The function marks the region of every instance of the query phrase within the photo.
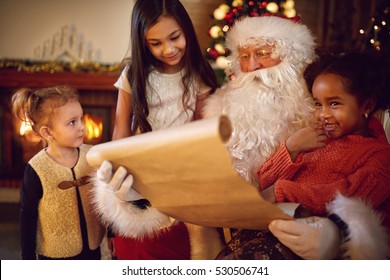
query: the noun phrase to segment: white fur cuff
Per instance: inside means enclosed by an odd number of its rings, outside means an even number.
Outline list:
[[[361,201],[360,199],[348,198],[338,194],[334,200],[327,207],[329,214],[337,214],[348,226],[349,236],[346,237],[344,244],[342,244],[343,256],[344,258],[368,260],[373,259],[386,259],[390,256],[390,252],[388,235],[385,228],[381,224],[381,219],[378,213]]]
[[[136,238],[142,238],[146,236],[155,236],[163,228],[168,227],[171,223],[169,217],[152,207],[148,207],[145,209],[141,209],[131,203],[119,199],[111,188],[109,184],[99,180],[95,175],[92,180],[95,187],[94,187],[92,195],[94,205],[97,212],[101,218],[102,222],[112,227],[113,232],[125,237]]]

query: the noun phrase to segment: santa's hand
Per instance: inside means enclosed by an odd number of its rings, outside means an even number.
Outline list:
[[[158,234],[162,228],[168,227],[171,223],[170,218],[150,205],[149,201],[145,199],[137,192],[132,188],[133,182],[133,177],[127,172],[125,168],[121,167],[113,174],[112,165],[109,161],[104,161],[91,180],[94,185],[92,193],[93,202],[103,224],[109,225],[114,233],[125,237],[136,238],[141,238],[148,236],[152,237]]]
[[[118,198],[123,201],[131,201],[138,200],[143,198],[139,193],[132,189],[133,181],[133,176],[127,172],[127,171],[124,167],[120,166],[114,174],[112,174],[112,164],[108,161],[105,160],[102,164],[97,171],[97,179],[107,184]]]
[[[307,218],[298,219],[289,221],[283,220],[275,220],[270,223],[269,229],[278,240],[293,251],[296,254],[304,259],[334,259],[339,255],[339,251],[341,244],[341,235],[337,226],[328,218],[316,217],[309,217]]]

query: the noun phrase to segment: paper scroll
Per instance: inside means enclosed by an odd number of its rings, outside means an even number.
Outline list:
[[[277,218],[292,219],[274,205],[264,200],[254,186],[243,179],[237,174],[232,165],[229,153],[223,144],[229,139],[231,132],[230,121],[225,116],[217,118],[195,121],[179,127],[175,127],[134,136],[97,145],[92,148],[87,155],[87,159],[91,166],[98,167],[105,160],[111,161],[115,167],[124,166],[134,177],[134,188],[141,194],[150,201],[153,206],[162,212],[181,221],[211,227],[224,227],[254,229],[266,229],[270,221]]]

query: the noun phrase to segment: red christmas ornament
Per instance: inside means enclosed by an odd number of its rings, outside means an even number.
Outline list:
[[[217,57],[218,59],[219,54],[218,51],[213,48],[208,51],[210,58],[212,58],[214,61]]]

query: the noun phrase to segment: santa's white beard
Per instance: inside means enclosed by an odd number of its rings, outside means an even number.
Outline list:
[[[232,136],[227,144],[236,171],[245,179],[257,185],[256,169],[284,142],[286,138],[299,128],[305,125],[312,119],[313,107],[303,79],[299,77],[298,70],[282,62],[278,66],[247,73],[240,73],[237,78],[208,98],[203,113],[205,118],[215,117],[223,114],[229,117],[233,128]]]

